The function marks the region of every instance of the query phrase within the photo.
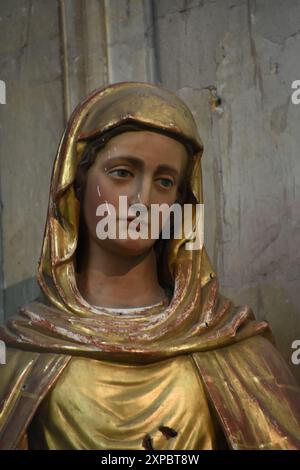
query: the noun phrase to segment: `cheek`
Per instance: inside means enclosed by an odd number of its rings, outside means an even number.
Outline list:
[[[105,204],[105,202],[113,204],[111,196],[111,191],[109,192],[105,185],[98,176],[93,174],[89,174],[87,179],[84,197],[83,207],[84,215],[89,231],[95,232],[97,222],[99,219],[96,215],[97,207],[101,204]]]
[[[176,201],[177,197],[177,190],[178,192],[177,185],[176,185],[168,190],[169,191],[164,191],[160,189],[155,185],[157,184],[153,184],[152,197],[151,203],[154,204],[166,204],[170,206]]]
[[[118,215],[119,196],[119,192],[113,187],[112,183],[106,175],[101,175],[94,173],[90,173],[87,178],[85,191],[83,205],[83,211],[86,224],[90,233],[95,235],[97,224],[102,217],[96,215],[98,206],[101,205],[110,204],[114,206]]]
[[[161,204],[166,204],[169,206],[176,202],[177,198],[177,188],[174,188],[174,189],[165,195],[163,196],[160,195],[159,202]]]

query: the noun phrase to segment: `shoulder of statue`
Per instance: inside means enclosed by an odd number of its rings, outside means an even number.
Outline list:
[[[39,405],[44,398],[50,388],[56,381],[72,357],[53,353],[44,353],[28,351],[12,347],[6,348],[6,363],[0,365],[1,378],[0,385],[0,449],[15,449],[30,423]]]

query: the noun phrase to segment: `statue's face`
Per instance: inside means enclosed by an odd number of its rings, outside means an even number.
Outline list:
[[[185,146],[178,141],[167,136],[152,131],[131,131],[122,133],[110,139],[104,148],[99,152],[93,165],[88,169],[83,204],[83,212],[89,236],[95,242],[105,248],[121,254],[142,254],[150,249],[154,244],[156,240],[151,238],[151,223],[150,210],[151,204],[166,204],[170,206],[177,200],[179,187],[184,176],[188,160],[188,156]],[[129,237],[125,239],[110,239],[100,240],[96,233],[97,223],[107,215],[100,216],[96,215],[97,207],[101,204],[110,204],[115,208],[117,223],[123,215],[119,210],[119,196],[127,196],[127,208],[133,204],[143,204],[148,208],[149,220],[149,239],[140,239],[134,240]],[[131,220],[126,220],[127,228]],[[162,228],[160,219],[159,231]]]

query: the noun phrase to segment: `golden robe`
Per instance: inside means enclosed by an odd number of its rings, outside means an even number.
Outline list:
[[[128,450],[140,449],[144,451],[143,441],[146,436],[151,437],[151,446],[155,449],[213,449],[215,445],[214,429],[203,387],[191,356],[185,355],[151,364],[143,365],[121,364],[78,357],[71,360],[67,368],[57,381],[55,387],[43,403],[30,432],[32,436],[32,447],[51,449],[124,449],[124,442]],[[166,426],[176,432],[176,437],[167,437],[160,430],[161,426]],[[72,390],[72,400],[65,399]]]
[[[267,322],[257,322],[250,308],[237,306],[219,293],[217,277],[211,266],[204,247],[197,250],[186,250],[187,239],[171,239],[166,246],[159,267],[164,275],[173,281],[174,291],[169,305],[137,311],[137,315],[121,317],[105,309],[97,310],[83,299],[76,285],[75,266],[80,207],[74,188],[76,169],[86,145],[93,139],[134,126],[163,132],[193,147],[189,200],[194,205],[202,202],[201,159],[203,147],[195,122],[188,108],[176,95],[160,87],[146,83],[124,82],[94,91],[73,112],[60,143],[52,175],[48,213],[38,274],[43,297],[23,307],[0,331],[0,338],[8,344],[7,364],[0,367],[0,448],[99,449],[203,449],[228,447],[234,449],[300,449],[300,391],[287,366],[273,344],[272,337]]]

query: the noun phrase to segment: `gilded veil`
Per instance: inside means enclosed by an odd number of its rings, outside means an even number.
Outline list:
[[[12,317],[0,331],[0,337],[8,347],[7,364],[0,367],[0,448],[18,448],[37,409],[74,356],[141,366],[188,355],[192,358],[206,395],[229,447],[233,449],[300,449],[300,392],[288,368],[273,344],[272,336],[267,323],[256,321],[250,307],[237,306],[219,293],[218,281],[205,250],[185,250],[186,238],[170,240],[166,249],[166,269],[174,284],[174,291],[169,305],[141,311],[130,317],[116,315],[105,309],[97,311],[83,299],[77,288],[75,277],[75,255],[78,242],[80,207],[74,188],[76,170],[86,146],[93,139],[125,125],[133,125],[166,133],[190,145],[193,149],[190,187],[196,202],[203,203],[201,167],[203,145],[191,112],[176,95],[160,87],[146,83],[124,82],[94,91],[74,110],[60,142],[52,174],[48,211],[38,272],[38,281],[43,294],[40,298],[20,308],[16,316]]]

